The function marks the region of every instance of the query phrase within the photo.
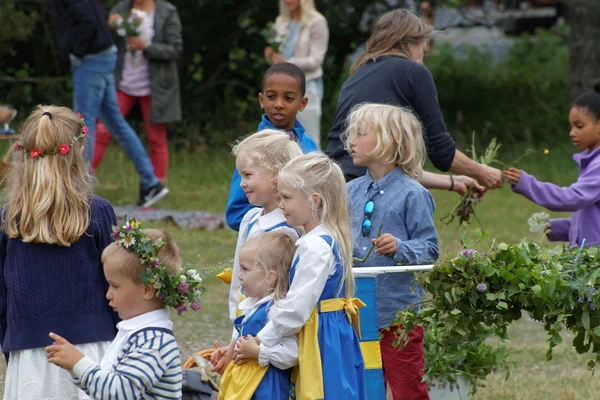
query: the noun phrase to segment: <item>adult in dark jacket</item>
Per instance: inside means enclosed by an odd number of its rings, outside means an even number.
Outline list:
[[[141,141],[125,120],[120,111],[117,102],[114,72],[117,60],[117,51],[114,45],[112,34],[103,11],[97,0],[53,0],[53,23],[62,57],[70,60],[73,74],[74,102],[74,110],[84,115],[88,128],[88,139],[84,154],[89,161],[93,153],[97,120],[100,116],[133,163],[140,177],[140,197],[138,205],[147,207],[157,202],[169,192],[159,181],[153,171],[153,167]]]
[[[164,182],[167,176],[168,162],[168,153],[166,123],[181,121],[181,107],[179,78],[177,62],[183,49],[182,27],[179,15],[175,6],[163,0],[123,0],[112,9],[109,21],[119,19],[121,15],[127,15],[133,7],[148,14],[148,19],[142,23],[140,36],[127,38],[116,35],[116,43],[118,51],[117,67],[115,73],[119,106],[122,114],[126,117],[136,103],[139,103],[150,148],[150,156],[156,176]],[[103,124],[99,123],[97,133],[92,168],[96,169],[102,160],[105,150],[111,139],[110,133],[106,129]],[[131,50],[137,50],[132,55]]]
[[[437,169],[466,175],[475,179],[488,188],[502,187],[503,179],[501,171],[475,162],[456,149],[455,142],[447,131],[437,98],[437,92],[431,73],[423,64],[424,51],[433,34],[433,28],[422,21],[408,10],[395,10],[382,15],[374,26],[372,34],[366,45],[366,51],[351,68],[349,77],[341,89],[334,116],[334,123],[329,133],[329,143],[325,153],[340,164],[348,180],[364,175],[367,168],[355,166],[349,153],[344,147],[343,138],[347,118],[350,112],[356,105],[367,102],[403,106],[412,109],[423,123],[428,156]],[[453,189],[462,194],[465,185],[475,184],[469,178],[461,176],[451,178],[445,175],[425,173],[420,181],[426,188]],[[460,190],[456,190],[456,184],[463,186]]]

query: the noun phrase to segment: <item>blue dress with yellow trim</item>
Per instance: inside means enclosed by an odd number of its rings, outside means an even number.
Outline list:
[[[244,399],[259,400],[264,399],[289,400],[290,381],[292,369],[282,370],[270,365],[261,367],[256,360],[251,360],[241,366],[231,362],[223,375],[218,399]],[[266,325],[268,310],[273,302],[262,303],[250,316],[239,316],[233,323],[239,333],[239,337],[250,335],[256,336],[261,329]]]
[[[323,398],[327,400],[342,399],[362,400],[367,398],[365,383],[365,371],[363,358],[356,330],[350,322],[344,307],[347,299],[340,299],[339,294],[345,293],[345,289],[342,285],[343,265],[336,243],[331,248],[335,255],[336,265],[334,274],[329,276],[313,314],[299,334],[299,358],[300,366],[298,374],[294,377],[296,381],[295,394],[295,399],[318,399]],[[295,275],[300,256],[297,256],[290,270],[290,286]],[[320,384],[320,379],[314,375],[314,370],[320,370],[322,375],[322,388],[316,387]],[[332,237],[325,235],[319,236],[331,246],[333,242]],[[313,341],[315,333],[317,341]],[[298,381],[302,377],[302,384]]]

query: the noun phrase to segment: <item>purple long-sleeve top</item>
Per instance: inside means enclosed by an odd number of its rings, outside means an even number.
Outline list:
[[[560,187],[551,183],[539,182],[532,176],[523,171],[517,184],[512,187],[513,191],[526,197],[535,203],[544,207],[551,211],[572,212],[570,218],[551,219],[551,241],[568,241],[571,246],[580,246],[585,238],[587,246],[600,245],[600,147],[591,152],[587,150],[581,153],[575,154],[573,158],[580,168],[579,175],[577,181],[568,187]]]

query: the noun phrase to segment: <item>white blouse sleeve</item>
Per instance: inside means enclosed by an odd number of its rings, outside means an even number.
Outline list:
[[[283,338],[272,347],[267,347],[263,344],[260,344],[260,347],[258,361],[259,365],[263,367],[270,364],[280,369],[287,369],[298,365],[298,339],[297,335],[291,335]]]
[[[331,247],[321,238],[317,236],[309,236],[299,241],[296,255],[299,259],[292,284],[285,298],[279,301],[278,307],[274,309],[270,320],[257,336],[266,347],[272,347],[284,337],[296,334],[307,322],[323,291],[328,278],[331,274],[335,266],[335,259]]]
[[[260,212],[260,208],[251,208],[244,216],[241,222],[238,237],[234,259],[232,270],[232,275],[229,296],[229,313],[231,322],[235,319],[239,298],[238,288],[239,286],[239,280],[238,276],[240,272],[239,257],[239,253],[241,248],[245,242],[247,235],[247,231],[249,223],[253,216],[258,212]]]

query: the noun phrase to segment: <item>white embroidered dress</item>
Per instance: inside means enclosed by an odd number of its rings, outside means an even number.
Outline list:
[[[42,348],[29,349],[14,351],[10,353],[6,376],[4,392],[4,399],[17,400],[74,400],[89,399],[89,397],[73,383],[69,372],[48,362],[46,350]],[[84,354],[96,362],[101,361],[111,342],[97,342],[78,345],[75,346]]]

